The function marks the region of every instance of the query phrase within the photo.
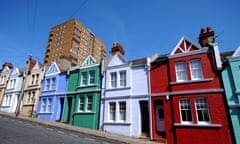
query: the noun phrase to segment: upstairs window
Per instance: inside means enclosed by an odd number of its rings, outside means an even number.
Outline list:
[[[89,82],[90,84],[94,84],[95,82],[95,71],[90,71],[89,76],[90,74],[90,78]]]
[[[52,78],[51,85],[51,89],[54,90],[56,89],[56,78]]]
[[[87,85],[87,72],[83,72],[82,75],[82,80],[81,84],[83,85]]]
[[[196,60],[191,60],[190,63],[191,79],[194,80],[199,80],[203,79],[202,67],[200,59],[194,59]]]
[[[31,84],[34,84],[35,79],[35,75],[32,75],[32,80]]]
[[[39,74],[37,74],[36,77],[35,84],[38,84],[39,78]]]
[[[186,63],[184,62],[180,62],[176,63],[176,77],[178,82],[185,81],[187,80]]]
[[[126,87],[126,71],[120,71],[120,87]]]
[[[45,89],[46,91],[50,90],[50,79],[47,79],[46,81],[46,85]]]
[[[117,86],[117,73],[116,72],[112,72],[110,75],[111,75],[111,88],[116,88]]]

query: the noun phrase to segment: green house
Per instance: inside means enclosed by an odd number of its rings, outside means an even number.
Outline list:
[[[233,128],[234,138],[235,136],[235,142],[236,144],[240,144],[240,46],[231,56],[232,52],[221,54],[225,57],[224,68],[222,72],[222,78],[226,95],[226,98],[229,110],[231,120]]]
[[[69,123],[72,125],[93,129],[98,129],[99,119],[99,106],[101,91],[101,69],[100,64],[96,62],[96,61],[92,56],[88,56],[81,66],[74,67],[69,70],[68,73],[67,100],[66,98],[64,109],[64,116],[63,120],[65,123]]]

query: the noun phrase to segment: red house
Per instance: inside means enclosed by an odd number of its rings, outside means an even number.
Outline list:
[[[227,113],[224,100],[224,90],[221,84],[220,79],[221,62],[218,47],[214,40],[214,32],[209,27],[206,32],[202,29],[199,39],[201,46],[193,43],[190,39],[183,37],[179,42],[175,48],[170,54],[159,56],[156,60],[151,63],[151,69],[150,73],[151,87],[152,133],[152,139],[158,141],[165,139],[166,143],[179,143],[186,144],[190,143],[205,144],[209,143],[212,144],[225,144],[232,143]]]

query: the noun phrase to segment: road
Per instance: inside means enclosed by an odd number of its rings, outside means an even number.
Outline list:
[[[0,115],[0,143],[3,144],[120,144],[119,142],[115,142],[111,140],[101,138],[75,132],[66,130],[43,125],[22,120],[10,117]]]

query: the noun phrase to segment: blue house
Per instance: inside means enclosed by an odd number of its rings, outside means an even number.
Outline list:
[[[47,70],[44,76],[41,89],[37,113],[37,118],[53,121],[61,121],[62,119],[64,103],[66,95],[67,77],[67,75],[66,70],[59,68],[59,67],[54,61]]]
[[[148,58],[144,58],[130,61],[127,61],[124,57],[124,52],[121,45],[118,43],[114,43],[112,50],[112,57],[104,59],[103,64],[104,68],[102,72],[103,77],[102,82],[102,89],[100,117],[100,122],[99,126],[100,130],[121,135],[129,136],[133,137],[150,136],[150,130],[149,113],[150,115],[149,106],[149,78],[148,80],[149,71]]]
[[[227,102],[229,110],[231,121],[232,122],[233,130],[234,135],[236,144],[240,144],[240,99],[240,54],[240,46],[232,55],[232,52],[224,53],[221,55],[225,56],[225,61],[222,73],[222,78],[226,95]]]

